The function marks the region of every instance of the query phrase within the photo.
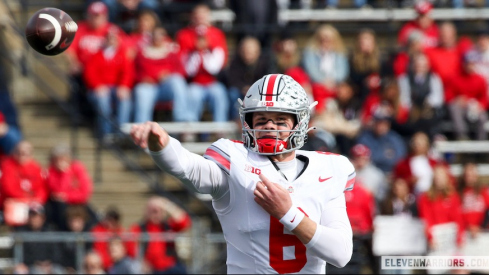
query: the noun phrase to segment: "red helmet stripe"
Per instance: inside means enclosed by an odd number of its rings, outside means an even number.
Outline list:
[[[277,74],[272,74],[274,75],[270,75],[267,85],[266,96],[266,101],[272,101],[273,99],[274,89],[276,80],[279,75]]]

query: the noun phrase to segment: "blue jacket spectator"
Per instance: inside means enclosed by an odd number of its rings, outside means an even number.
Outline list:
[[[375,111],[373,118],[373,125],[371,129],[365,130],[361,133],[357,142],[365,145],[372,151],[371,158],[372,162],[385,173],[390,173],[395,165],[403,158],[406,156],[407,152],[406,144],[400,135],[391,130],[391,121],[390,123],[391,116],[385,112]]]

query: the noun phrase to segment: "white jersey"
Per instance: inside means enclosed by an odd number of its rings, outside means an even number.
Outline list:
[[[199,155],[179,152],[181,145],[173,138],[170,143],[174,154],[179,157],[178,165],[174,160],[171,164],[171,150],[166,148],[159,158],[152,152],[156,162],[187,183],[191,182],[197,191],[214,194],[213,205],[221,223],[227,244],[227,259],[228,273],[324,273],[325,261],[333,254],[341,254],[351,258],[351,227],[347,218],[343,192],[353,188],[355,174],[353,166],[346,157],[329,153],[296,150],[296,157],[304,162],[304,168],[297,178],[286,180],[267,157],[251,152],[245,148],[241,142],[221,139],[211,145],[204,156],[207,160],[201,160]],[[259,179],[259,174],[263,174],[271,181],[279,184],[289,191],[293,203],[311,219],[318,224],[321,234],[317,233],[311,242],[305,245],[292,233],[287,230],[277,219],[272,217],[255,202],[253,192]],[[223,171],[224,177],[219,179],[222,183],[208,183],[210,175],[217,173],[208,160],[212,161]],[[331,220],[336,212],[341,213],[339,220]],[[335,200],[341,205],[328,205]],[[224,207],[221,201],[223,197],[226,197]],[[203,180],[197,182],[198,177]],[[164,155],[167,159],[162,161]]]

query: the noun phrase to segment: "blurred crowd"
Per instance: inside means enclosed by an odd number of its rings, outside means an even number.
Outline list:
[[[66,208],[62,217],[63,224],[60,228],[49,216],[48,207],[33,201],[28,204],[28,216],[24,225],[17,225],[12,227],[13,231],[19,233],[41,233],[70,232],[75,234],[84,233],[90,233],[94,240],[83,243],[82,265],[79,270],[76,239],[57,242],[41,241],[24,243],[22,253],[23,262],[15,266],[13,274],[81,274],[139,274],[187,274],[186,267],[178,255],[175,244],[174,239],[163,240],[150,238],[148,242],[139,240],[143,234],[160,233],[183,232],[189,228],[191,224],[190,216],[181,208],[166,198],[154,196],[150,198],[147,203],[144,215],[140,222],[126,229],[122,225],[122,215],[116,206],[109,206],[103,217],[94,223],[85,207],[81,205],[70,205]]]
[[[354,45],[345,45],[341,34],[331,23],[319,26],[303,48],[286,26],[274,40],[261,25],[278,23],[277,18],[266,14],[280,8],[311,8],[312,1],[262,1],[242,7],[246,1],[230,1],[231,8],[236,9],[236,20],[258,22],[259,26],[248,25],[237,33],[236,52],[228,53],[229,36],[211,23],[211,8],[223,7],[222,1],[212,1],[211,5],[182,1],[190,12],[189,25],[171,34],[165,27],[172,19],[157,0],[106,0],[87,2],[86,20],[78,23],[78,32],[66,55],[69,63],[73,100],[86,117],[93,118],[97,126],[97,136],[107,143],[113,142],[118,126],[126,123],[153,120],[157,111],[165,110],[171,113],[167,120],[182,122],[200,122],[206,112],[215,121],[239,121],[237,99],[243,97],[250,85],[267,73],[283,73],[291,76],[303,86],[311,100],[319,101],[310,123],[318,130],[312,132],[304,149],[336,152],[349,156],[356,169],[357,182],[353,191],[346,193],[347,209],[355,236],[355,259],[363,259],[349,271],[359,273],[366,264],[373,271],[378,271],[371,247],[374,219],[376,215],[411,216],[426,222],[426,236],[431,249],[431,227],[454,221],[458,226],[458,245],[463,245],[466,231],[472,239],[489,226],[489,190],[477,172],[477,159],[465,159],[461,176],[455,177],[449,168],[450,160],[432,151],[432,143],[438,140],[487,140],[485,127],[489,106],[488,96],[489,66],[489,28],[480,28],[474,37],[458,35],[456,26],[450,22],[435,22],[432,17],[433,6],[447,1],[394,1],[397,5],[413,7],[417,18],[404,24],[398,33],[397,45],[382,50],[372,29],[359,29]],[[5,156],[1,163],[0,192],[5,222],[22,231],[64,230],[74,232],[111,232],[115,236],[110,242],[94,243],[85,258],[86,272],[162,272],[185,272],[183,266],[162,242],[145,246],[145,262],[134,261],[135,244],[116,237],[122,231],[119,212],[111,208],[100,222],[88,204],[92,189],[92,182],[82,163],[73,160],[67,146],[53,147],[49,169],[43,169],[32,157],[32,146],[22,138],[13,107],[4,106],[10,100],[0,100],[0,150]],[[190,219],[185,212],[167,200],[155,197],[149,201],[144,222],[132,228],[131,232],[149,232],[180,231],[189,227]],[[19,273],[33,268],[53,272],[73,268],[73,247],[66,245],[55,253],[25,253],[25,265],[18,266]],[[16,219],[9,220],[8,211],[23,201],[30,209],[21,227]],[[319,8],[336,8],[337,1],[315,1]],[[53,249],[52,244],[32,244],[32,252]],[[452,1],[454,7],[470,6],[474,1]],[[357,7],[368,8],[372,1],[353,1]],[[201,138],[185,133],[181,140],[190,141]],[[328,265],[330,273],[339,271]],[[444,129],[444,122],[449,122],[449,130]]]

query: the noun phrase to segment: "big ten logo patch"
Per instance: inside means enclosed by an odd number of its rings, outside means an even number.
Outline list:
[[[245,167],[245,172],[248,172],[256,174],[256,175],[260,175],[261,173],[261,169],[256,168],[250,165],[246,164]]]

